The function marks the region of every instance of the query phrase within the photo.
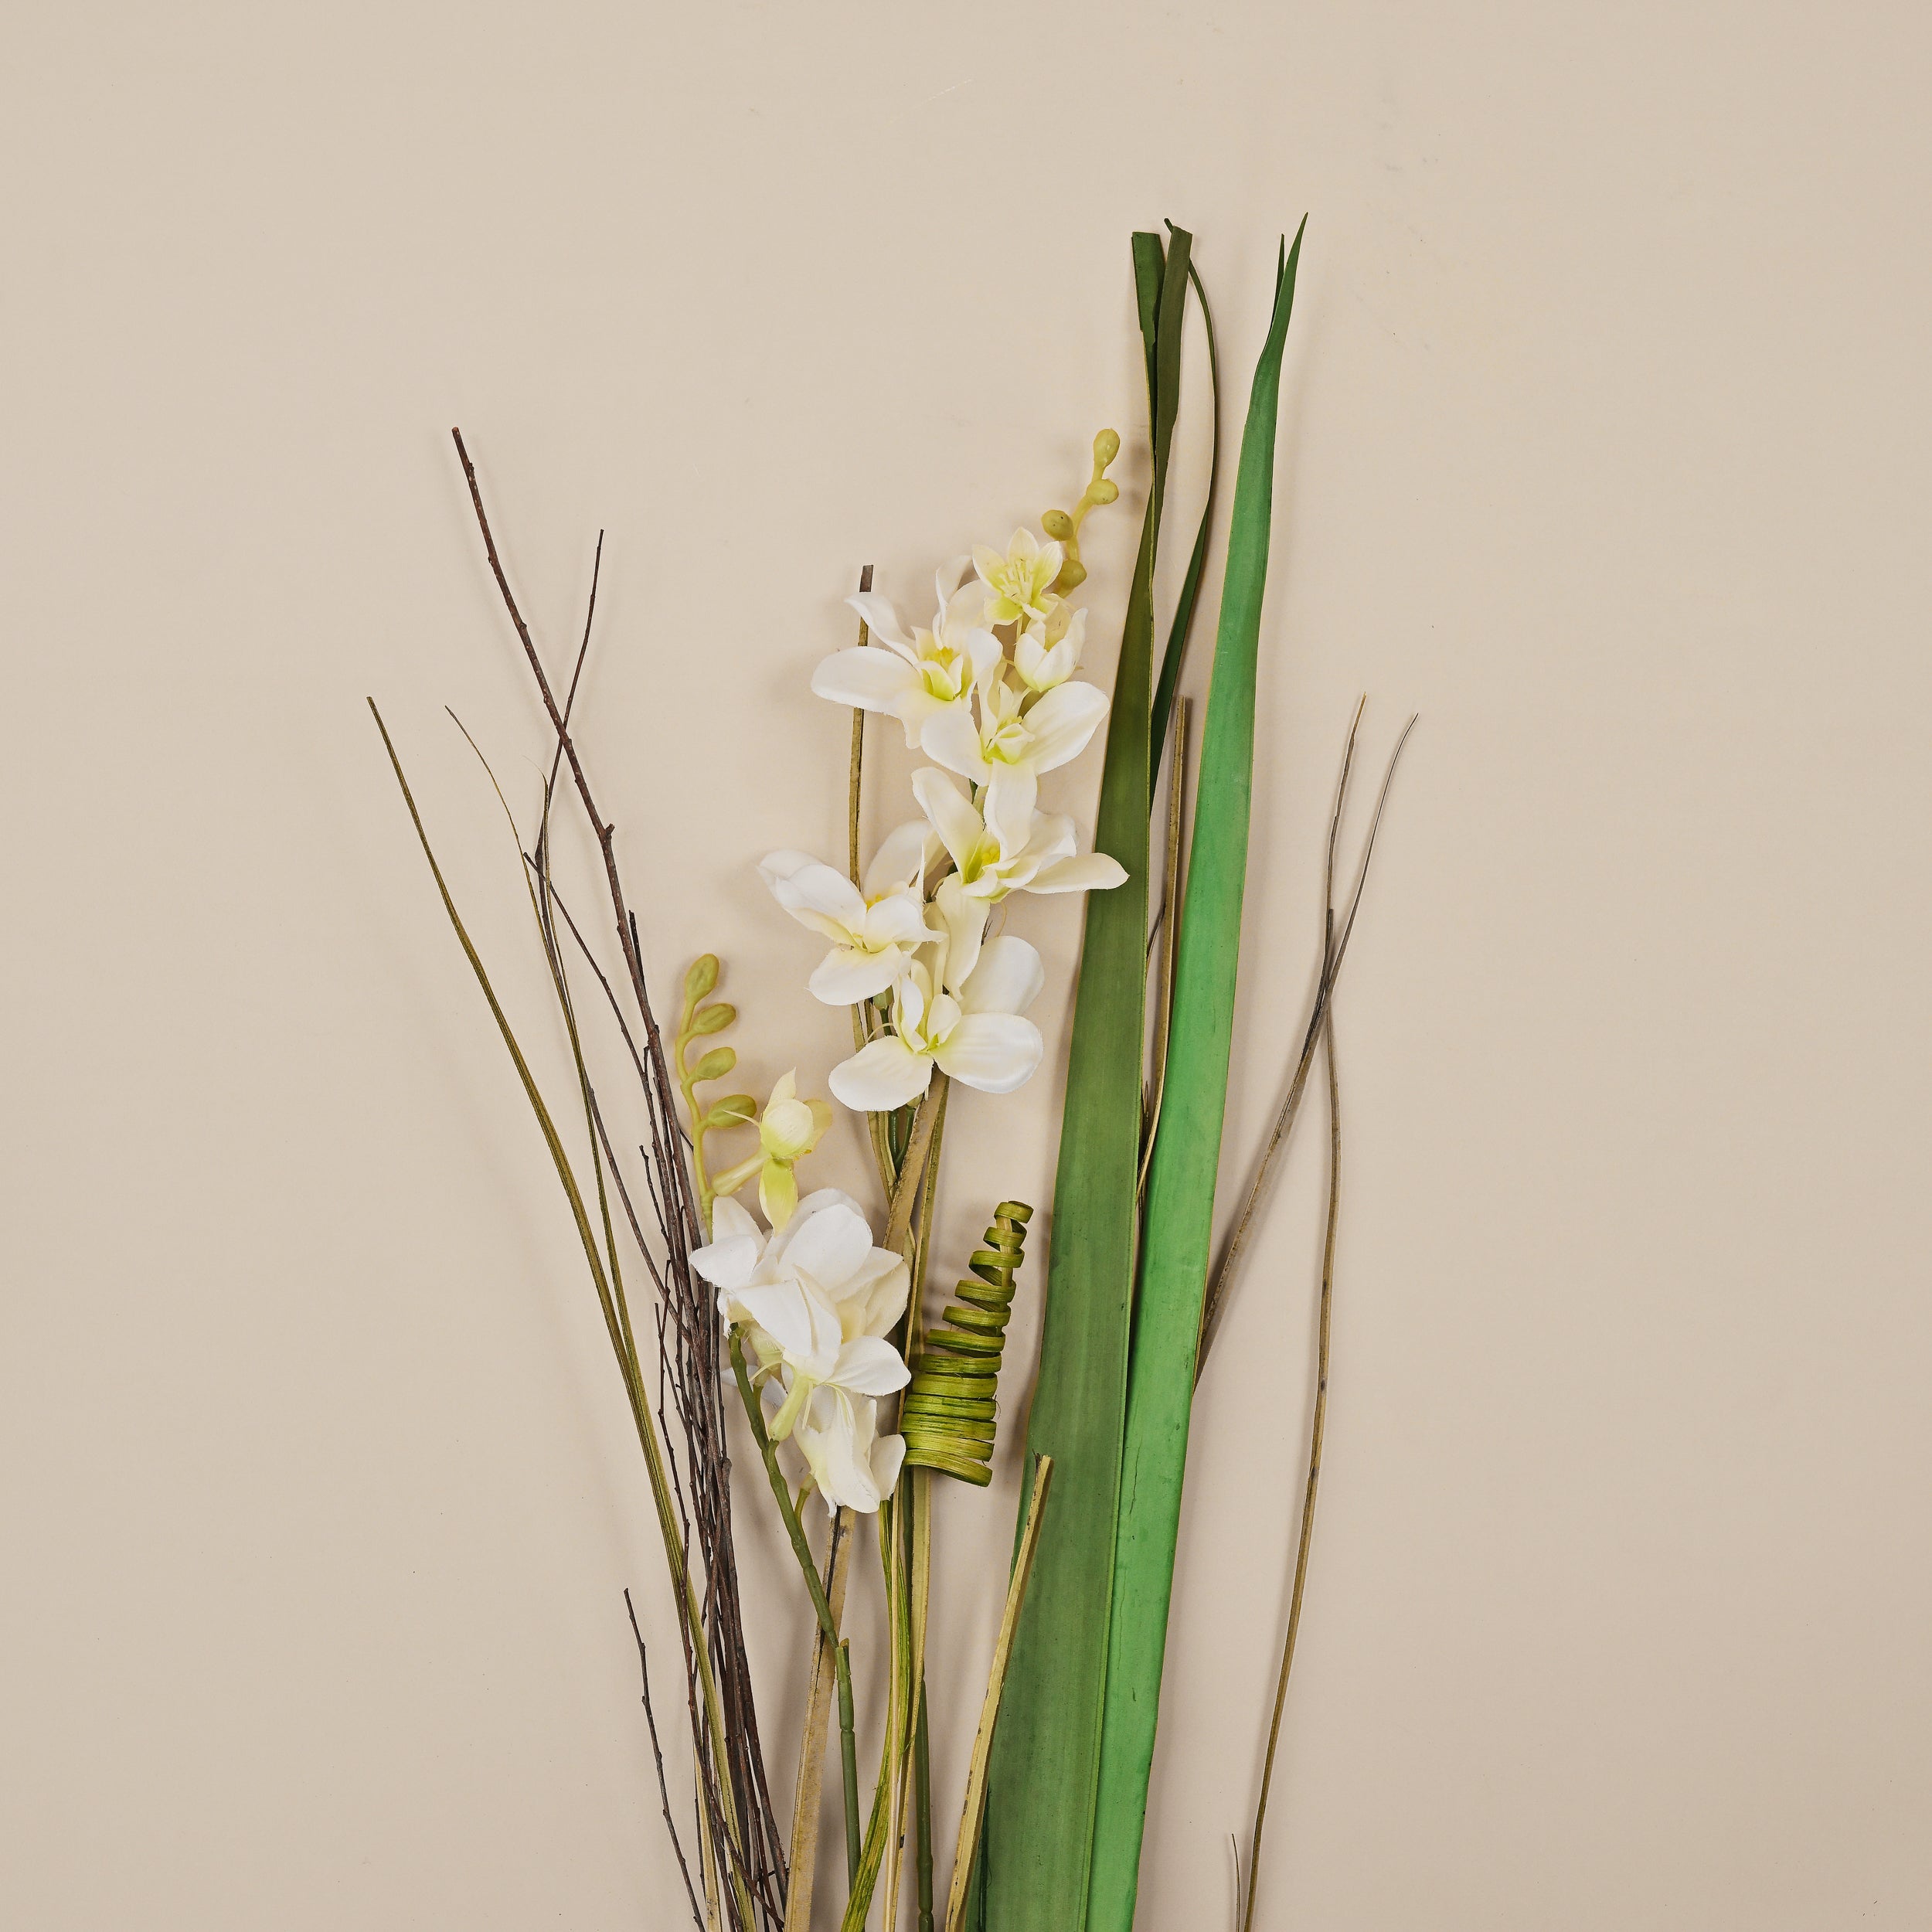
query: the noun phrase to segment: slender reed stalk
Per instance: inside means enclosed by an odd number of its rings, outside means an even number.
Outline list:
[[[1034,1565],[1053,1468],[1053,1458],[1043,1454],[1036,1458],[1024,1519],[971,1758],[945,1921],[946,1932],[962,1932],[966,1903],[985,1812],[988,1770],[1015,1631]]]
[[[1302,1515],[1287,1622],[1253,1828],[1241,1932],[1252,1932],[1267,1810],[1305,1590],[1324,1441],[1329,1384],[1335,1255],[1339,1214],[1342,1137],[1338,1085],[1332,1005],[1325,1017],[1323,1032],[1331,1127],[1329,1182],[1318,1323],[1317,1381]]]
[[[1380,825],[1398,764],[1417,718],[1412,715],[1403,727],[1388,761],[1345,913],[1332,949],[1325,951],[1301,1049],[1290,1083],[1232,1235],[1203,1301],[1196,1369],[1197,1386],[1216,1332],[1228,1292],[1280,1154],[1291,1134],[1359,909]],[[1331,909],[1335,849],[1366,697],[1359,702],[1348,738],[1328,832],[1326,864]]]
[[[934,1872],[931,1805],[929,1724],[926,1689],[923,1680],[919,1685],[914,1744],[914,1768],[916,1784],[916,1892],[918,1932],[934,1932]]]
[[[370,706],[444,909],[497,1025],[541,1130],[576,1225],[643,1450],[689,1665],[696,1673],[703,1713],[699,1734],[699,1768],[702,1784],[706,1762],[721,1767],[730,1764],[728,1736],[709,1647],[705,1640],[703,1607],[694,1583],[663,1451],[654,1423],[615,1267],[614,1237],[604,1189],[602,1161],[594,1141],[592,1150],[606,1247],[600,1247],[571,1162],[524,1053],[459,914],[429,841],[396,749],[372,699]],[[753,1909],[741,1841],[736,1837],[736,1795],[728,1777],[712,1781],[711,1796],[723,1825],[733,1903],[743,1927],[753,1923]],[[565,988],[560,996],[582,1087],[585,1077],[573,1015]]]
[[[838,1646],[828,1641],[821,1627],[815,1628],[811,1670],[806,1717],[802,1735],[790,1845],[789,1879],[784,1932],[808,1932],[818,1850],[824,1752],[838,1672]],[[832,1515],[825,1589],[835,1625],[841,1624],[854,1541],[852,1512],[840,1509]],[[842,1711],[841,1753],[847,1791],[855,1802],[857,1788],[855,1744],[845,1728]]]

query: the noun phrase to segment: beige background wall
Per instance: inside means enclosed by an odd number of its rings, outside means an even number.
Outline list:
[[[1219,307],[1232,422],[1258,344],[1277,230],[1312,213],[1285,399],[1231,1189],[1270,1110],[1310,979],[1318,827],[1355,695],[1371,693],[1369,744],[1423,713],[1339,1010],[1351,1133],[1331,1449],[1262,1922],[1326,1932],[1920,1927],[1931,1920],[1927,436],[1931,40],[1920,9],[1645,5],[809,8],[204,5],[23,9],[8,34],[0,598],[7,637],[0,1336],[0,1922],[24,1931],[596,1927],[681,1922],[648,1773],[619,1590],[668,1628],[634,1447],[539,1146],[413,848],[362,702],[376,692],[469,911],[556,1073],[494,807],[440,706],[451,702],[528,804],[543,747],[447,440],[461,421],[481,459],[510,562],[555,661],[578,623],[597,529],[608,527],[585,725],[666,985],[694,951],[731,960],[760,1080],[841,1052],[841,1022],[802,992],[810,943],[764,897],[752,862],[783,842],[837,851],[845,719],[805,688],[860,563],[916,602],[933,565],[1077,491],[1087,439],[1104,422],[1128,437],[1130,499],[1145,464],[1127,236],[1165,215],[1192,226]],[[1144,1924],[1223,1923],[1279,1637],[1310,1377],[1319,1163],[1315,1134],[1268,1223],[1204,1392],[1145,1873]],[[949,1818],[994,1615],[1006,1502],[951,1495],[935,1639],[954,1675],[938,1699]],[[950,1240],[1001,1194],[1049,1185],[1058,1077],[957,1111]],[[760,1656],[787,1767],[795,1709],[777,1683],[805,1628],[768,1524],[747,1510],[774,1611]],[[1091,545],[1103,667],[1118,631],[1132,504]],[[1056,977],[1043,1015],[1063,1050],[1071,906],[1027,909]]]

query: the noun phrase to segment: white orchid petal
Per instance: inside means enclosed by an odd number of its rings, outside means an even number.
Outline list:
[[[1004,934],[986,941],[980,950],[977,964],[961,986],[957,995],[961,1010],[967,1014],[1019,1014],[1025,1012],[1044,987],[1044,971],[1039,954],[1030,944],[1015,937]]]
[[[1043,641],[1037,628],[1030,627],[1015,638],[1013,664],[1022,679],[1032,688],[1039,691],[1046,689],[1049,681],[1041,675],[1050,654]]]
[[[872,1231],[863,1217],[852,1210],[834,1206],[812,1216],[802,1224],[785,1247],[786,1265],[822,1287],[835,1300],[838,1290],[868,1260],[872,1250]]]
[[[774,883],[773,890],[781,905],[795,916],[809,913],[835,921],[846,932],[857,932],[862,927],[866,908],[861,894],[843,873],[821,862],[801,867]]]
[[[1030,764],[1019,766],[1001,764],[991,767],[991,777],[981,807],[988,821],[1004,826],[1029,827],[1037,805],[1037,782],[1034,767]]]
[[[922,720],[918,742],[928,755],[952,771],[983,783],[990,770],[977,728],[964,704],[938,708]]]
[[[874,638],[909,658],[914,654],[912,641],[906,634],[894,605],[888,597],[879,592],[861,592],[847,598],[846,604],[859,614]]]
[[[841,1402],[825,1427],[811,1428],[807,1454],[822,1492],[833,1505],[867,1514],[876,1512],[883,1498],[871,1468],[871,1428],[866,1427],[862,1447],[860,1440],[861,1431],[849,1399]],[[806,1431],[802,1427],[799,1433],[801,1446],[806,1444]],[[871,1408],[869,1399],[863,1399],[867,1410]]]
[[[781,1247],[796,1231],[796,1226],[802,1224],[804,1219],[833,1205],[842,1206],[862,1216],[864,1213],[857,1200],[842,1189],[829,1187],[816,1189],[802,1198],[795,1216],[775,1239],[774,1245]]]
[[[889,650],[852,647],[822,660],[813,672],[811,688],[816,695],[849,706],[887,713],[908,723],[937,706],[918,670],[904,658]]]
[[[691,1264],[704,1280],[729,1294],[749,1283],[757,1269],[761,1243],[755,1232],[731,1234],[691,1252]],[[721,1218],[721,1210],[728,1207],[749,1223],[750,1216],[737,1202],[726,1199],[713,1203],[714,1229]]]
[[[1108,855],[1096,853],[1065,858],[1046,866],[1030,880],[1026,889],[1041,894],[1112,889],[1124,883],[1128,875],[1124,867]]]
[[[931,989],[928,969],[915,957],[910,968],[893,989],[893,1028],[910,1046],[915,1036],[921,1033]]]
[[[713,1219],[713,1236],[714,1244],[736,1237],[750,1237],[755,1241],[763,1238],[755,1219],[746,1209],[735,1201],[719,1204],[714,1209]]]
[[[903,1258],[883,1249],[874,1249],[871,1262],[848,1284],[845,1298],[841,1301],[841,1312],[847,1332],[883,1336],[889,1333],[903,1312],[910,1297],[910,1270]]]
[[[896,1488],[905,1458],[906,1445],[903,1437],[895,1433],[878,1437],[874,1445],[869,1461],[874,1484],[882,1498],[891,1496]]]
[[[787,1361],[816,1379],[824,1379],[835,1363],[838,1347],[842,1345],[842,1331],[836,1340],[830,1335],[810,1295],[795,1281],[743,1290],[733,1298],[733,1311],[763,1330],[781,1347]]]
[[[986,898],[968,894],[956,873],[941,883],[934,904],[947,934],[944,985],[956,990],[975,970],[981,956],[981,940],[990,907]]]
[[[909,889],[884,896],[869,907],[864,929],[867,943],[876,948],[890,944],[916,947],[937,936],[928,925],[924,901],[913,891]]]
[[[915,1054],[897,1036],[886,1036],[875,1040],[832,1070],[828,1079],[832,1092],[845,1106],[858,1111],[885,1111],[904,1105],[924,1093],[930,1083],[933,1062],[927,1056]]]
[[[876,1397],[889,1394],[906,1386],[910,1379],[907,1365],[889,1341],[879,1338],[864,1337],[846,1342],[841,1349],[832,1375],[827,1379],[844,1390]]]
[[[1065,814],[1036,814],[1026,845],[1029,852],[1037,856],[1043,865],[1073,854],[1078,845],[1073,818]]]
[[[1090,741],[1108,708],[1108,699],[1095,685],[1070,681],[1046,692],[1027,715],[1026,723],[1033,735],[1029,761],[1037,772],[1053,770],[1076,757]]]
[[[1001,783],[989,785],[982,803],[987,828],[998,844],[1002,861],[1011,859],[1028,846],[1032,829],[1041,817],[1033,806],[1036,786],[1032,793],[1019,782],[1019,774],[1000,772]]]
[[[979,815],[957,786],[943,773],[931,767],[923,767],[914,773],[912,782],[915,796],[955,865],[964,869],[973,861],[985,828]]]
[[[904,968],[905,954],[896,944],[875,952],[847,947],[835,947],[813,971],[807,985],[815,998],[828,1005],[849,1006],[888,991]]]
[[[923,820],[914,819],[898,826],[880,845],[865,875],[862,889],[868,900],[877,900],[896,887],[903,886],[920,877],[928,859],[933,832]]]
[[[983,685],[1003,660],[1003,652],[998,641],[989,629],[978,627],[968,633],[964,646],[972,666],[975,685]]]
[[[767,885],[774,889],[781,880],[787,879],[804,868],[821,862],[811,854],[787,849],[771,852],[759,862],[758,870]]]
[[[1002,1013],[982,1012],[963,1015],[938,1047],[935,1056],[944,1071],[966,1086],[997,1094],[1012,1091],[1029,1080],[1043,1055],[1043,1041],[1038,1029],[1023,1018]]]

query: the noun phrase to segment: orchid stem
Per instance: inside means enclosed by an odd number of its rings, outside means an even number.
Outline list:
[[[840,1724],[845,1824],[849,1886],[856,1876],[860,1857],[860,1830],[858,1797],[854,1699],[850,1672],[849,1641],[841,1640],[836,1651],[836,1667]]]
[[[747,1417],[795,1556],[805,1578],[821,1630],[834,1645],[840,1641],[838,1628],[785,1478],[779,1467],[760,1405],[746,1367],[740,1332],[734,1328],[730,1338],[730,1352],[733,1373]]]
[[[849,1670],[849,1646],[841,1640],[837,1621],[809,1548],[788,1485],[779,1466],[760,1405],[746,1366],[740,1333],[734,1327],[729,1342],[733,1372],[746,1415],[797,1560],[804,1577],[821,1634],[834,1651],[839,1704],[843,1798],[847,1824],[849,1882],[856,1869],[858,1794],[852,1691]]]

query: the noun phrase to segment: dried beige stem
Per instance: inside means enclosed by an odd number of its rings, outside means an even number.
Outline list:
[[[785,1932],[809,1932],[825,1748],[835,1688],[836,1648],[821,1628],[815,1625],[810,1691],[802,1740],[790,1845]],[[841,1509],[834,1515],[827,1593],[835,1627],[841,1627],[854,1538],[850,1512]]]

